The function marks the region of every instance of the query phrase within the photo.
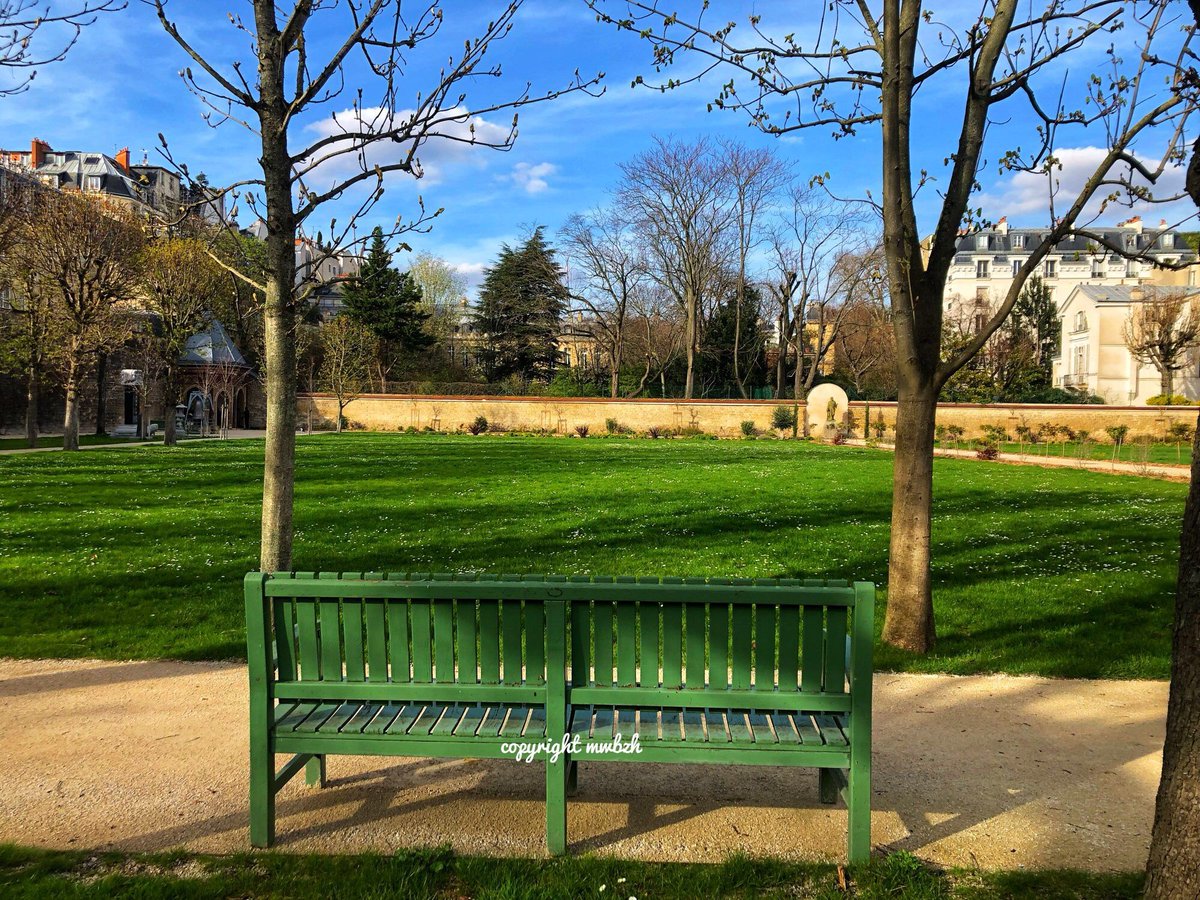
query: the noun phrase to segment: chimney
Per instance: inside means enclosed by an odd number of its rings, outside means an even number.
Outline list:
[[[45,160],[45,153],[52,149],[48,143],[37,138],[34,138],[31,143],[30,162],[29,160],[30,168],[35,169],[41,166]]]
[[[1008,232],[1007,216],[1002,216],[999,221],[995,223],[995,231],[1001,235],[1006,235]]]
[[[1142,224],[1142,220],[1140,216],[1133,216],[1126,222],[1126,226],[1136,231],[1136,233],[1142,233],[1143,228]]]
[[[126,174],[130,174],[130,152],[128,147],[125,147],[118,152],[115,157],[115,160],[118,165]]]
[[[1130,298],[1132,302],[1143,302],[1146,298],[1144,289],[1140,286],[1134,286],[1130,292]]]

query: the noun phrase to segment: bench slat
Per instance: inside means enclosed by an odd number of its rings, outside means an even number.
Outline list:
[[[391,681],[398,683],[412,683],[411,667],[408,601],[401,599],[389,599],[387,603],[388,641]]]
[[[662,607],[662,644],[663,648],[662,659],[662,684],[664,688],[681,688],[684,682],[683,663],[683,608],[678,605],[664,605]]]
[[[297,680],[297,660],[295,642],[296,637],[294,608],[291,599],[284,598],[273,601],[273,626],[276,650],[276,655],[279,677],[288,680]]]
[[[571,603],[570,638],[570,660],[571,682],[573,686],[587,685],[591,680],[591,608],[587,601]]]
[[[292,729],[298,732],[316,732],[325,721],[337,711],[341,704],[322,703],[317,705],[307,717]]]
[[[778,743],[772,730],[767,715],[760,713],[749,713],[747,717],[747,723],[751,733],[751,738],[755,744],[773,745]]]
[[[795,745],[800,743],[800,737],[797,733],[791,717],[785,714],[774,713],[769,716],[776,739],[780,744]]]
[[[455,666],[454,601],[440,600],[432,603],[435,680],[439,683],[454,683],[456,679]]]
[[[825,744],[832,746],[846,746],[848,742],[840,727],[838,720],[833,717],[824,715],[813,715],[813,719],[820,733],[821,738]]]
[[[845,610],[837,609],[829,609],[827,617],[824,656],[824,667],[823,690],[827,692],[841,692],[845,691],[847,615]]]
[[[661,741],[683,741],[682,722],[682,709],[662,709],[661,714]]]
[[[519,684],[523,681],[522,662],[522,617],[521,600],[509,600],[505,599],[502,603],[500,612],[502,620],[503,683],[508,684]]]
[[[801,689],[807,692],[817,692],[821,690],[823,670],[824,630],[824,607],[806,606],[803,610],[802,664]]]
[[[389,734],[406,734],[423,710],[423,706],[419,704],[406,704],[400,711],[386,726],[384,733]]]
[[[703,714],[697,710],[683,710],[682,718],[683,722],[684,740],[687,742],[705,742],[707,739],[704,730]]]
[[[524,625],[525,645],[525,683],[545,684],[546,679],[546,644],[547,638],[545,620],[545,604],[533,601],[527,601],[524,610],[525,621]]]
[[[316,681],[320,679],[319,644],[316,613],[316,605],[311,603],[299,603],[296,609],[298,636],[300,669],[300,679],[307,681]]]
[[[470,737],[479,734],[481,726],[487,711],[486,707],[476,705],[468,707],[455,728],[454,735],[460,737]]]
[[[523,732],[521,736],[527,738],[531,737],[542,738],[546,737],[547,724],[546,721],[546,713],[544,708],[535,707],[530,710],[530,714]],[[561,739],[561,735],[557,736],[551,736],[557,739]]]
[[[592,611],[594,636],[593,655],[593,681],[596,685],[609,686],[613,684],[613,658],[614,640],[613,603],[609,601],[597,601]]]
[[[364,621],[367,643],[367,680],[374,683],[383,683],[388,681],[388,668],[386,622],[386,605],[382,600],[364,604]]]
[[[659,618],[662,604],[644,600],[639,606],[640,626],[640,671],[638,683],[642,685],[659,686],[660,653],[659,648]]]
[[[341,728],[342,733],[361,733],[384,708],[384,704],[374,703],[366,703],[359,707],[354,714]]]
[[[494,600],[480,600],[479,605],[480,678],[484,684],[500,684],[500,651],[499,602]]]
[[[778,663],[778,684],[780,692],[795,692],[799,686],[800,658],[799,654],[800,640],[800,609],[793,606],[780,606],[778,618],[779,640]]]
[[[797,733],[800,737],[802,744],[809,745],[820,745],[824,744],[819,731],[812,719],[812,716],[798,713],[791,716]]]
[[[362,707],[362,703],[347,702],[339,705],[333,714],[317,729],[323,732],[338,732],[347,724]]]
[[[698,688],[705,684],[705,659],[707,612],[704,604],[688,603],[685,608],[686,656],[685,662],[686,672],[685,685],[689,688]]]
[[[775,652],[777,634],[776,619],[776,607],[768,605],[755,607],[755,631],[754,654],[755,661],[754,688],[760,691],[772,691],[775,687],[776,657]]]
[[[451,705],[446,707],[440,719],[429,733],[439,735],[454,734],[468,709],[463,705]]]
[[[738,605],[731,608],[732,621],[731,644],[731,652],[733,673],[732,686],[736,689],[750,689],[752,681],[754,640],[753,621],[755,608],[743,605]]]
[[[388,704],[383,705],[374,718],[362,728],[364,734],[382,734],[387,732],[392,723],[403,709],[403,704]]]
[[[709,606],[709,685],[721,689],[727,688],[729,683],[729,662],[730,606],[715,603]]]
[[[366,661],[364,649],[363,601],[352,600],[343,602],[342,616],[345,656],[346,680],[353,682],[362,682],[366,680]]]
[[[432,635],[432,617],[431,600],[413,600],[410,604],[411,649],[413,672],[413,681],[419,683],[429,683],[433,680]]]
[[[528,706],[517,706],[511,708],[505,721],[500,731],[500,735],[506,737],[519,737],[523,734],[529,710]]]
[[[712,744],[729,743],[731,738],[726,728],[723,714],[716,710],[705,710],[703,716],[707,733],[707,741]]]
[[[728,710],[726,714],[726,720],[731,740],[736,743],[752,743],[753,735],[746,721],[746,714],[739,710]]]

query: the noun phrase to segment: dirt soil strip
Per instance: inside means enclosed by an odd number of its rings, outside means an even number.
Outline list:
[[[1161,756],[1167,694],[1164,682],[1069,681],[997,676],[962,677],[882,674],[876,677],[874,841],[877,846],[909,850],[938,863],[988,868],[1075,867],[1101,871],[1139,869],[1146,859]],[[168,662],[0,661],[0,714],[4,723],[4,764],[0,769],[0,841],[48,847],[153,851],[176,847],[220,853],[247,849],[247,678],[242,665]],[[733,851],[838,861],[844,854],[846,812],[819,804],[814,769],[585,763],[580,764],[580,791],[569,807],[571,849],[647,860],[718,861]],[[330,757],[328,787],[308,790],[299,777],[279,796],[279,848],[290,851],[340,853],[445,843],[464,853],[495,855],[544,854],[543,766],[502,761]]]

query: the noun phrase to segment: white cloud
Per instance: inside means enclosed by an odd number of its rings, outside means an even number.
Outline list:
[[[538,194],[548,189],[549,184],[547,179],[558,171],[558,166],[547,162],[532,164],[525,162],[520,162],[515,165],[509,179],[530,195]]]
[[[465,108],[457,107],[442,112],[415,154],[415,169],[422,174],[422,180],[431,184],[440,183],[451,168],[468,163],[482,164],[481,145],[501,144],[508,139],[510,128],[470,114]],[[314,141],[344,133],[357,132],[380,134],[405,126],[415,115],[415,110],[407,109],[391,112],[381,107],[368,107],[360,110],[346,109],[306,126]],[[313,174],[318,183],[329,184],[375,166],[391,165],[404,161],[412,147],[412,141],[381,140],[368,144],[360,153],[346,153],[321,162]]]
[[[1014,219],[1024,217],[1041,222],[1047,221],[1050,215],[1050,198],[1053,190],[1055,215],[1061,214],[1071,205],[1108,152],[1105,148],[1088,146],[1062,149],[1054,152],[1062,167],[1056,166],[1049,175],[1029,172],[1017,172],[998,181],[991,190],[980,193],[971,203],[982,207],[986,216],[993,218],[1006,215]],[[1126,200],[1125,204],[1110,203],[1103,211],[1102,218],[1107,221],[1127,217],[1132,214],[1172,217],[1172,213],[1179,212],[1174,203],[1160,204],[1137,201],[1131,208]],[[1155,198],[1175,197],[1183,188],[1185,172],[1182,167],[1172,166],[1165,169],[1154,186],[1135,174],[1132,184],[1149,188]],[[1104,198],[1116,188],[1104,187],[1089,205],[1081,221],[1085,221],[1101,213]],[[1120,165],[1111,172],[1112,177],[1128,180],[1130,172],[1129,166]],[[1152,172],[1158,165],[1159,160],[1138,156]]]

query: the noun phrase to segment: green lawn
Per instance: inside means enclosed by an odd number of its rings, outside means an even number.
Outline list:
[[[543,860],[458,857],[445,850],[403,851],[393,855],[320,856],[265,853],[215,857],[179,853],[148,855],[42,851],[0,845],[0,891],[11,900],[134,897],[144,900],[184,898],[315,898],[421,898],[513,900],[564,900],[571,898],[690,900],[698,897],[845,898],[835,866],[734,858],[720,865],[628,862],[592,857]],[[906,853],[897,853],[845,876],[854,896],[866,900],[996,900],[1034,897],[1045,900],[1132,900],[1140,895],[1141,873],[1103,875],[1069,871],[987,873],[963,870],[935,871]]]
[[[79,441],[81,446],[93,446],[130,443],[141,441],[137,438],[115,437],[105,435],[80,435]],[[0,438],[0,450],[17,450],[28,449],[27,439],[23,437],[6,437]],[[61,448],[63,440],[62,436],[39,436],[36,443],[37,448]]]
[[[1191,446],[1190,442],[1147,444],[1127,441],[1119,449],[1108,443],[1088,442],[1084,444],[1079,442],[1031,444],[1005,441],[1000,447],[1001,454],[1046,456],[1058,458],[1078,459],[1082,458],[1103,461],[1117,461],[1127,463],[1143,463],[1181,465],[1191,465]],[[974,449],[976,442],[962,440],[956,444],[951,441],[938,441],[938,446],[954,449]]]
[[[891,453],[787,441],[677,441],[353,434],[299,438],[297,468],[295,565],[299,569],[860,578],[884,583],[889,526]],[[117,453],[35,454],[0,457],[0,571],[5,615],[0,655],[25,657],[230,658],[244,655],[241,577],[257,560],[262,442],[199,442],[178,449],[136,448]],[[1065,677],[1167,678],[1171,603],[1185,485],[1126,476],[938,459],[933,534],[939,642],[936,654],[920,659],[881,647],[879,667],[911,671],[1035,673]]]

